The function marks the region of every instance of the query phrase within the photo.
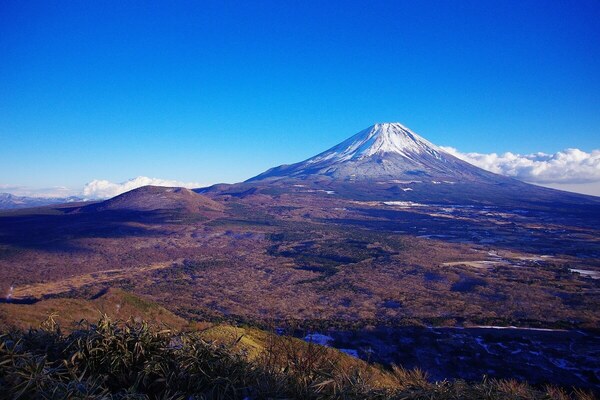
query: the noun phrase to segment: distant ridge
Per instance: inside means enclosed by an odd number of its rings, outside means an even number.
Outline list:
[[[8,193],[0,193],[0,210],[20,209],[23,208],[37,207],[49,205],[67,203],[71,203],[83,201],[81,198],[73,196],[60,198],[48,197],[38,197],[18,196]]]

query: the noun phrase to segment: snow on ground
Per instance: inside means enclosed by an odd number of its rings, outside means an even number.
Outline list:
[[[600,279],[600,272],[596,271],[579,269],[569,269],[570,272],[577,273],[581,275],[586,277],[590,277],[592,279]]]
[[[306,335],[304,338],[305,341],[325,346],[328,346],[334,339],[330,336],[318,333],[313,333]]]
[[[304,340],[308,342],[318,344],[323,346],[332,347],[331,344],[334,340],[334,338],[330,336],[324,334],[318,333],[312,333],[305,336]],[[359,358],[358,350],[354,349],[349,349],[339,348],[338,350],[355,358]]]
[[[387,201],[382,203],[385,204],[383,205],[402,207],[403,208],[417,207],[428,206],[425,204],[417,203],[409,201]]]
[[[554,332],[565,332],[568,330],[562,329],[539,328],[522,327],[510,326],[489,326],[483,325],[481,326],[469,326],[468,328],[488,329],[509,330],[507,329],[514,330],[524,330],[533,331]]]

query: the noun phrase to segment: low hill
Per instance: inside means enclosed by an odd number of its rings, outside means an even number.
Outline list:
[[[130,191],[105,201],[84,207],[81,211],[104,211],[108,210],[129,211],[156,211],[160,210],[179,211],[192,213],[205,212],[219,212],[223,210],[223,206],[219,203],[185,188],[175,187],[144,186]]]
[[[119,289],[109,289],[92,299],[70,298],[59,298],[42,300],[31,304],[0,303],[0,328],[6,329],[11,328],[27,329],[31,327],[35,327],[51,315],[65,329],[70,330],[77,323],[82,320],[95,321],[105,314],[114,320],[126,320],[130,318],[149,321],[158,324],[163,324],[176,329],[181,329],[187,325],[187,321],[179,317],[157,304],[144,298]]]

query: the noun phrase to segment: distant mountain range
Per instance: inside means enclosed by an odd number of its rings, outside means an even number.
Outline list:
[[[83,199],[75,196],[60,198],[31,197],[22,196],[18,196],[8,193],[0,193],[0,209],[13,209],[37,207],[54,204],[70,203],[83,201]]]

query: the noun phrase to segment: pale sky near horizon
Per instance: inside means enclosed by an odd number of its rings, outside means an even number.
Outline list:
[[[7,0],[0,4],[0,192],[27,194],[79,194],[86,190],[106,193],[133,178],[146,177],[191,185],[241,181],[276,165],[301,161],[334,145],[375,122],[399,121],[434,143],[456,149],[456,153],[483,167],[535,183],[600,194],[600,2],[594,0],[538,2],[445,1],[421,2],[395,1],[295,2],[189,1],[23,2]]]

